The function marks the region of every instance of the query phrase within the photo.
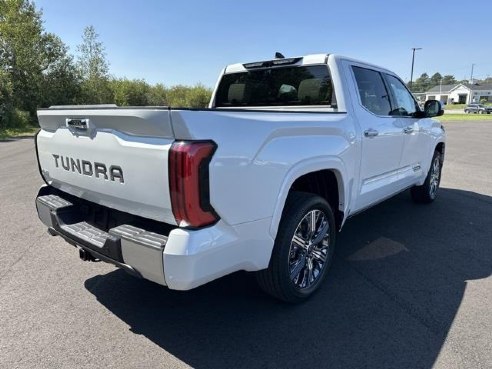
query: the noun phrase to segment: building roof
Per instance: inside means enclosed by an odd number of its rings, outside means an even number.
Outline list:
[[[492,90],[492,84],[488,83],[489,84],[462,84],[466,87],[473,91],[474,90]]]
[[[476,84],[460,83],[456,83],[458,84],[446,85],[437,85],[433,87],[426,92],[426,94],[431,94],[442,93],[447,94],[460,85],[465,87],[472,91],[483,90],[491,90],[492,92],[492,84],[488,83],[489,84]]]
[[[460,84],[452,84],[450,85],[438,85],[433,87],[426,92],[427,93],[447,93],[449,92],[457,86]]]

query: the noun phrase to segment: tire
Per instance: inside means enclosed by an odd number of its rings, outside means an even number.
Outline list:
[[[317,291],[325,278],[333,260],[337,232],[333,212],[328,202],[319,196],[302,192],[291,192],[288,197],[279,226],[268,268],[256,273],[258,284],[265,292],[282,301],[292,303],[298,303],[305,300]],[[314,228],[310,224],[315,224]]]
[[[465,109],[464,112],[467,114],[469,114],[469,111]]]
[[[411,190],[411,195],[413,200],[417,203],[430,203],[434,201],[437,197],[440,182],[441,178],[442,160],[442,156],[440,152],[435,151],[432,159],[430,168],[426,178],[424,184],[420,186],[414,186]]]

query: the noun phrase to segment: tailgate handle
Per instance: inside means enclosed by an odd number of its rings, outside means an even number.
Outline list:
[[[88,130],[89,126],[89,119],[85,118],[67,118],[66,121],[66,126],[70,129],[81,131],[85,131]]]

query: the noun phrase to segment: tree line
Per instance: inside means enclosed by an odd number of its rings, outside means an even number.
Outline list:
[[[119,78],[111,75],[104,47],[94,27],[90,26],[85,28],[76,55],[72,55],[67,47],[57,35],[48,32],[44,29],[41,11],[37,9],[35,3],[29,0],[0,0],[0,129],[25,127],[36,123],[36,109],[56,105],[89,104],[116,104],[120,106],[164,106],[168,105],[188,107],[204,107],[208,104],[212,91],[203,85],[187,86],[180,85],[168,87],[163,84],[150,84],[142,79]]]
[[[444,85],[452,85],[460,83],[468,84],[471,81],[467,80],[458,80],[452,75],[445,75],[443,76],[439,73],[434,73],[431,77],[425,72],[412,83],[408,82],[408,86],[412,92],[425,92],[435,86]],[[474,79],[474,83],[482,84],[485,83],[492,83],[492,78],[487,78],[483,80],[479,79]]]

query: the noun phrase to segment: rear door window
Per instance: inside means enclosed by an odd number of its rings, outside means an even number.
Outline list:
[[[314,65],[312,66],[295,66],[252,69],[244,72],[225,74],[222,78],[217,91],[215,103],[215,107],[284,106],[308,106],[315,105],[336,108],[335,94],[327,65]]]
[[[390,115],[391,109],[389,98],[389,94],[383,81],[383,79],[380,73],[374,70],[353,66],[352,66],[358,89],[358,90],[362,105],[371,112],[377,115],[385,116]]]

